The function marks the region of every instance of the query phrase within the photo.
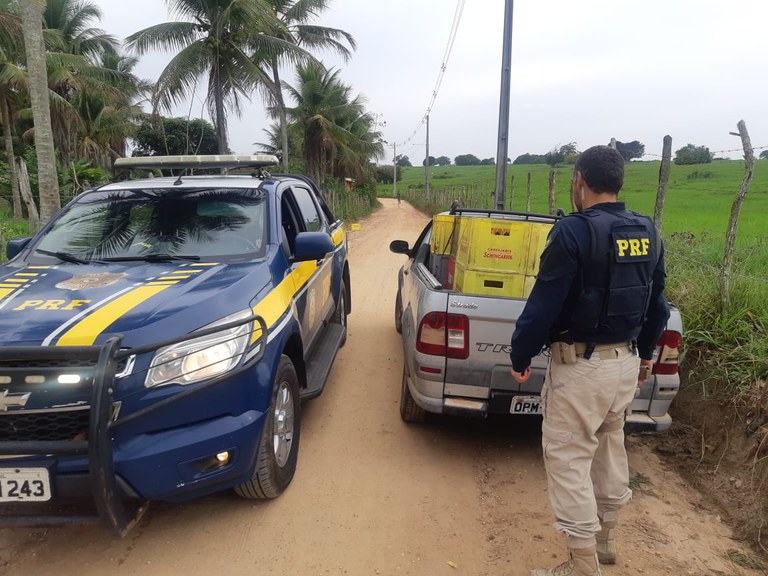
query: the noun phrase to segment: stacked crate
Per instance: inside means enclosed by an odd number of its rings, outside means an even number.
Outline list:
[[[431,271],[446,288],[469,294],[524,298],[529,295],[538,272],[540,256],[544,249],[552,223],[531,221],[440,214],[433,217],[431,245]]]
[[[534,283],[538,269],[540,255],[544,248],[551,224],[528,221],[463,217],[457,227],[455,289],[464,293],[524,298],[529,295]]]
[[[448,214],[438,214],[433,217],[431,244],[431,271],[436,278],[447,288],[453,288],[453,280],[455,265],[455,251],[454,247],[456,243],[454,237],[456,222],[460,219],[455,216]]]

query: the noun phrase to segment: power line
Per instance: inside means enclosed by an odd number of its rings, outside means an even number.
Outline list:
[[[408,144],[420,131],[424,125],[426,120],[433,108],[442,84],[455,41],[464,8],[465,0],[458,0],[457,6],[455,11],[448,42],[445,49],[437,80],[430,100],[425,113],[420,120],[417,126],[406,140],[396,145],[402,147]]]
[[[744,152],[743,148],[735,148],[737,149],[709,151],[712,155],[725,153],[736,152]],[[768,149],[768,145],[764,146],[752,147],[753,151]],[[662,158],[662,155],[646,153],[642,155],[656,158]]]

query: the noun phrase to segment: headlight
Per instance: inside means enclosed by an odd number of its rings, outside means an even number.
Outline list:
[[[170,384],[188,384],[214,377],[226,372],[236,366],[246,349],[252,329],[251,322],[206,336],[161,348],[154,354],[145,382],[145,387],[151,387]],[[208,326],[209,327],[233,322],[251,316],[252,312],[248,310],[227,317]]]

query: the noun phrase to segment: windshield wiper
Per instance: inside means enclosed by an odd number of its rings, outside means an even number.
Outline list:
[[[115,262],[142,261],[151,262],[187,261],[199,261],[201,257],[192,255],[175,255],[161,253],[163,254],[149,254],[137,256],[111,257],[103,259],[104,261]]]
[[[43,249],[38,248],[34,251],[42,254],[55,257],[62,261],[71,263],[82,264],[88,264],[92,262],[92,261],[84,259],[69,253],[58,251],[50,251]]]

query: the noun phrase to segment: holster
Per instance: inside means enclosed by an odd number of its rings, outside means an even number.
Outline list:
[[[574,344],[561,341],[550,343],[551,358],[554,363],[568,365],[577,363],[576,348]]]

